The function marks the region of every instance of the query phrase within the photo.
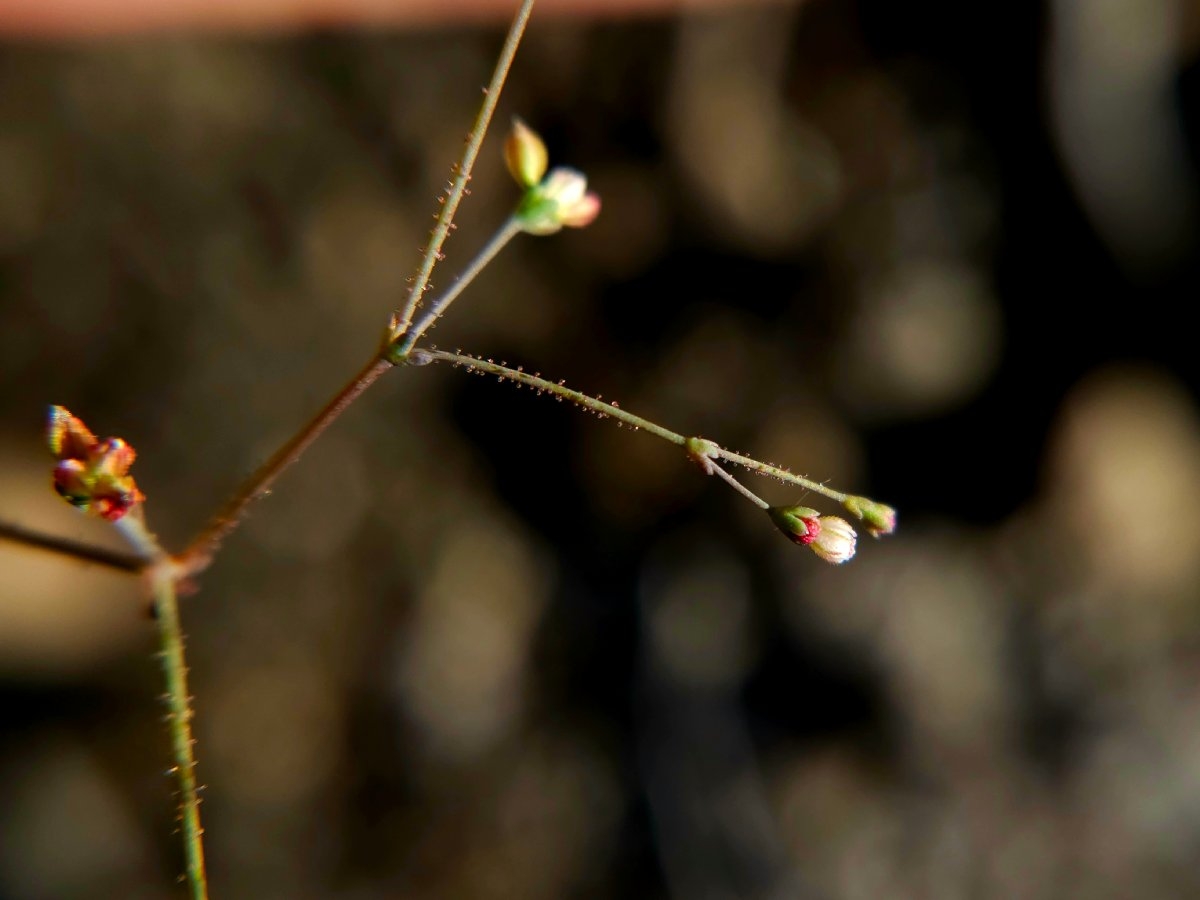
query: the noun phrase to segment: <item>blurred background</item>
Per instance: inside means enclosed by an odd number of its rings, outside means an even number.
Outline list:
[[[212,894],[227,899],[522,898],[1178,898],[1200,893],[1200,457],[1195,331],[1183,319],[1200,283],[1196,244],[1200,7],[1185,0],[1059,0],[1044,4],[813,1],[635,18],[534,17],[435,284],[444,286],[508,213],[518,194],[499,161],[503,122],[517,112],[545,135],[554,161],[586,170],[605,207],[590,229],[515,243],[462,298],[431,340],[550,374],[662,422],[897,506],[901,529],[836,569],[784,540],[762,514],[665,444],[509,386],[441,367],[399,371],[383,380],[277,485],[185,603]],[[102,544],[114,537],[54,497],[41,428],[51,401],[132,442],[150,521],[170,547],[181,547],[225,495],[362,364],[403,292],[503,35],[499,18],[466,26],[308,31],[268,38],[157,36],[92,43],[6,43],[0,50],[0,518]],[[182,897],[153,623],[133,578],[0,544],[0,899]],[[747,475],[770,502],[825,502]]]

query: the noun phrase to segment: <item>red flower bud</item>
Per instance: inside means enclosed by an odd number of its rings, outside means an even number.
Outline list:
[[[47,433],[50,450],[59,461],[53,472],[53,488],[70,504],[87,513],[116,522],[144,498],[128,471],[137,456],[133,448],[120,438],[97,439],[82,421],[61,406],[51,406]]]

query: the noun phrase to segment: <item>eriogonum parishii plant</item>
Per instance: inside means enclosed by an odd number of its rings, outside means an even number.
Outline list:
[[[508,243],[521,234],[545,237],[566,228],[584,228],[598,216],[602,204],[581,172],[567,167],[550,167],[547,149],[538,134],[516,118],[502,150],[507,167],[521,191],[514,210],[446,292],[428,301],[424,297],[466,187],[534,1],[524,0],[511,26],[461,159],[456,167],[407,299],[388,319],[382,340],[359,371],[249,478],[180,552],[164,550],[147,526],[144,510],[147,501],[129,472],[137,454],[123,438],[98,439],[83,421],[61,406],[50,407],[47,442],[54,459],[52,486],[66,501],[84,513],[114,524],[134,550],[127,556],[36,533],[15,525],[0,525],[0,537],[140,574],[153,599],[166,684],[175,773],[179,784],[187,882],[194,900],[208,897],[191,725],[192,718],[178,600],[182,586],[194,591],[198,577],[213,563],[225,538],[236,529],[248,510],[332,423],[378,379],[392,370],[441,363],[534,388],[673,444],[705,474],[719,478],[760,509],[785,536],[830,563],[843,564],[855,556],[857,535],[849,520],[800,505],[772,506],[741,482],[730,469],[739,467],[832,500],[876,537],[893,532],[897,519],[893,508],[864,497],[843,493],[787,470],[726,449],[711,440],[678,432],[552,380],[472,354],[441,350],[421,342],[471,282]]]

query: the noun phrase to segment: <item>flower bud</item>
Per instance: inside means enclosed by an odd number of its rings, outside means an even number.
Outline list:
[[[50,406],[47,428],[47,440],[52,454],[60,460],[85,458],[100,443],[93,433],[76,417],[62,406]]]
[[[772,507],[767,510],[768,515],[783,534],[797,544],[808,547],[822,559],[833,564],[842,564],[854,556],[857,536],[852,526],[845,520],[837,516],[823,517],[815,509],[799,506]]]
[[[860,496],[849,496],[843,503],[844,508],[859,519],[865,522],[868,533],[877,538],[894,532],[896,525],[896,512],[894,508]]]
[[[83,511],[110,521],[117,521],[144,499],[128,471],[136,457],[135,450],[119,437],[99,441],[82,421],[61,406],[51,406],[47,434],[50,451],[59,460],[53,472],[53,484],[56,490],[67,502]]]
[[[548,156],[546,148],[541,138],[520,119],[514,117],[511,129],[504,146],[504,159],[509,172],[523,189],[532,188],[542,180],[548,166]]]
[[[855,555],[857,534],[848,521],[837,516],[827,516],[820,520],[821,529],[815,540],[808,545],[821,559],[833,564],[843,564]]]
[[[525,232],[536,235],[546,235],[555,233],[563,227],[584,227],[592,222],[600,212],[601,202],[597,194],[587,191],[587,180],[585,174],[573,169],[561,167],[553,169],[539,184],[530,187],[514,215]]]
[[[767,508],[767,513],[778,529],[793,542],[802,545],[809,545],[818,537],[821,531],[820,515],[816,510],[801,506],[777,507]]]

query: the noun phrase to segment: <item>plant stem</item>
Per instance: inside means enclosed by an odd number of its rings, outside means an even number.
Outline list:
[[[773,477],[781,481],[801,487],[840,503],[844,502],[849,495],[807,478],[770,464],[718,447],[717,456],[761,474]]]
[[[760,508],[765,510],[770,508],[769,504],[739,482],[735,477],[720,466],[716,465],[712,465],[711,470],[721,478],[737,492],[748,499]]]
[[[538,391],[544,391],[569,400],[602,416],[614,418],[637,429],[643,430],[671,443],[683,446],[688,440],[685,436],[615,406],[535,375],[467,355],[438,350],[421,350],[421,361],[443,361],[475,371],[480,371],[530,386]],[[783,482],[801,487],[842,503],[848,495],[786,470],[722,448],[714,444],[714,458],[721,458],[762,474],[771,476]]]
[[[95,563],[115,570],[133,574],[141,573],[147,562],[141,557],[93,546],[67,539],[34,531],[13,523],[0,521],[0,539],[73,558],[83,562]]]
[[[239,525],[248,507],[255,501],[266,495],[278,477],[300,459],[305,450],[367,389],[393,365],[386,360],[373,357],[370,362],[341,389],[323,408],[252,475],[248,478],[222,509],[215,514],[203,531],[195,537],[178,559],[181,569],[188,574],[197,574],[209,565],[222,540]]]
[[[469,183],[473,167],[534,4],[534,0],[523,0],[509,30],[461,159],[455,168],[455,176],[432,233],[403,311],[393,315],[389,324],[387,345],[311,420],[250,477],[176,560],[179,574],[183,576],[197,574],[210,564],[223,539],[238,527],[248,507],[267,493],[276,479],[299,459],[308,446],[393,364],[387,357],[398,338],[406,332],[451,228],[454,215]],[[507,224],[466,274],[422,322],[420,333],[427,329],[446,306],[512,236]]]
[[[125,516],[113,523],[115,528],[136,551],[143,561],[143,568],[151,564],[159,562],[167,558],[167,554],[162,548],[154,534],[148,530],[144,516],[144,507],[137,503]]]
[[[455,169],[455,175],[423,257],[402,312],[393,316],[390,328],[392,341],[408,330],[417,306],[427,288],[430,276],[441,255],[441,249],[449,233],[454,216],[469,183],[473,167],[497,104],[512,62],[534,5],[534,0],[524,0],[513,21],[500,53],[490,82],[485,91],[485,98],[469,135],[462,159]]]
[[[180,795],[180,809],[187,879],[192,900],[207,900],[208,894],[195,768],[194,743],[191,728],[193,713],[187,681],[187,669],[177,597],[177,582],[183,573],[172,558],[163,550],[156,537],[146,526],[143,507],[139,505],[113,524],[145,560],[154,599],[155,620],[158,626],[161,658],[167,686],[168,719],[174,764],[171,771],[177,778]]]
[[[449,362],[455,365],[496,375],[501,378],[515,381],[569,400],[598,414],[616,419],[637,429],[642,429],[669,442],[682,446],[688,441],[686,437],[626,411],[612,404],[595,399],[586,394],[567,388],[560,383],[548,381],[538,376],[496,364],[491,361],[439,350],[424,351],[432,360]]]
[[[182,828],[188,882],[192,900],[207,900],[208,894],[195,770],[194,743],[191,730],[192,711],[187,683],[187,670],[184,653],[184,641],[177,602],[175,572],[168,566],[155,573],[153,581],[154,603],[160,638],[162,662],[167,684],[168,717],[174,761],[173,771],[179,782]]]
[[[522,229],[516,217],[510,217],[469,264],[465,271],[457,277],[450,289],[433,303],[429,309],[409,332],[404,337],[388,356],[394,361],[398,361],[404,357],[420,337],[432,327],[449,306],[475,278]]]

